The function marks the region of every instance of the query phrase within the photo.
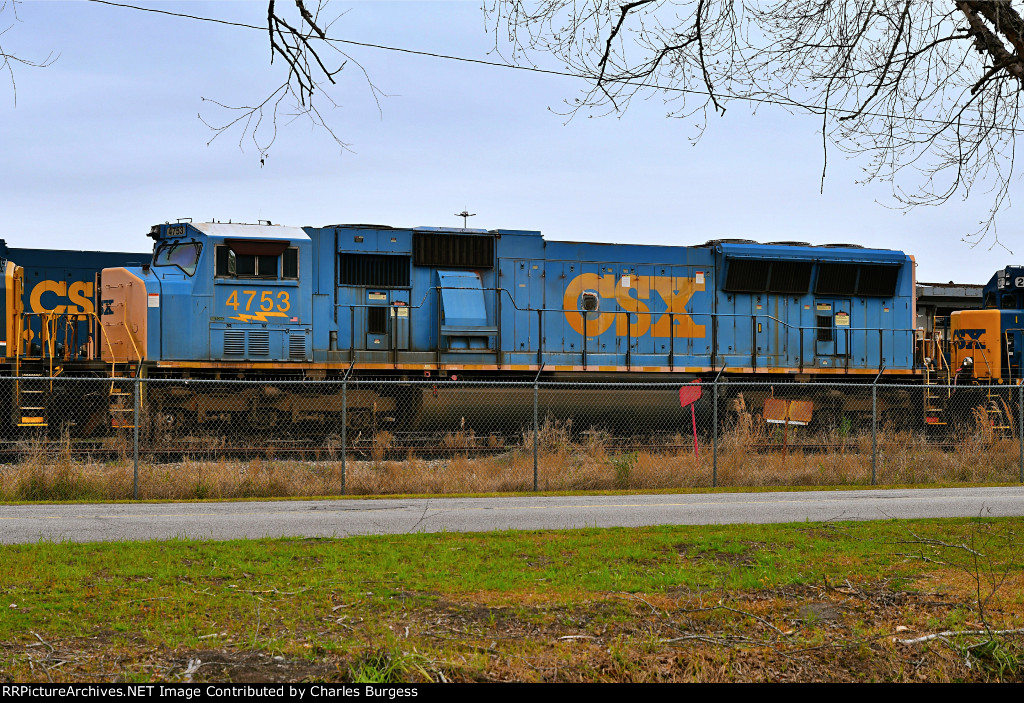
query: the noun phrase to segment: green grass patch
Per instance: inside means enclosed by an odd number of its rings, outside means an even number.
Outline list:
[[[847,636],[877,659],[877,638],[895,628],[971,629],[979,621],[976,593],[989,588],[989,575],[1005,574],[984,616],[996,628],[1019,627],[1024,621],[1020,550],[1011,548],[1024,523],[1018,518],[729,526],[684,526],[479,534],[421,534],[352,538],[78,544],[64,543],[0,546],[0,680],[43,680],[56,652],[75,651],[56,672],[70,679],[111,674],[139,679],[179,680],[191,660],[233,659],[230,668],[200,667],[195,678],[227,676],[285,661],[291,678],[373,681],[432,680],[549,679],[519,661],[566,660],[561,676],[576,670],[580,680],[639,680],[685,636],[706,633],[692,643],[756,641],[770,647],[829,648],[837,621],[849,622]],[[1000,680],[1017,676],[1015,645],[972,642],[956,645],[971,648]],[[733,660],[735,652],[722,644],[697,671],[677,662],[663,680],[712,680],[718,659]],[[890,613],[883,625],[865,593],[879,593],[884,609],[916,601],[915,609]],[[963,559],[969,552],[941,544],[966,545],[985,556],[982,566]],[[965,661],[963,651],[941,665]],[[865,663],[875,678],[889,679]],[[969,680],[980,670],[958,672]],[[920,649],[905,654],[921,659]]]

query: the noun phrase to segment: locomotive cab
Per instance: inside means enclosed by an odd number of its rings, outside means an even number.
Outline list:
[[[310,359],[311,309],[311,282],[300,278],[301,263],[311,260],[311,239],[301,229],[264,224],[180,223],[153,226],[150,235],[156,242],[151,266],[104,270],[100,317],[110,343],[103,349],[104,361],[149,361],[172,367],[187,361],[192,366],[220,361],[241,362],[253,367]]]

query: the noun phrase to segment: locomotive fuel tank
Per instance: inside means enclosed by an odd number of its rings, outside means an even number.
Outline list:
[[[677,385],[652,389],[620,387],[570,388],[545,383],[537,389],[539,421],[544,424],[546,418],[570,419],[576,431],[597,430],[616,431],[625,427],[642,428],[647,432],[687,431],[691,421],[689,409],[681,409]],[[461,385],[442,382],[428,385],[419,383],[413,387],[411,399],[400,402],[400,409],[407,401],[414,410],[408,426],[417,431],[442,430],[455,432],[472,430],[477,432],[496,430],[514,433],[533,426],[534,392],[529,386],[479,385]],[[704,398],[697,408],[703,414],[710,414],[710,401]]]

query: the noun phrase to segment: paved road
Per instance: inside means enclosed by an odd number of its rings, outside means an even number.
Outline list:
[[[468,532],[513,529],[549,529],[676,524],[771,523],[800,521],[863,520],[928,517],[1024,516],[1024,487],[985,488],[663,495],[343,500],[206,503],[0,506],[0,543],[24,543],[42,540],[79,542],[182,538],[219,539],[294,536],[322,537],[447,531]]]

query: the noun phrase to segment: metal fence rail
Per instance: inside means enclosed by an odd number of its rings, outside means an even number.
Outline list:
[[[0,392],[9,400],[10,418],[0,439],[0,498],[32,497],[32,491],[63,485],[90,495],[139,498],[359,493],[514,491],[769,485],[918,484],[955,481],[1024,482],[1024,386],[940,386],[834,383],[751,383],[720,379],[698,383],[652,383],[472,382],[448,380],[239,381],[22,377],[0,380]]]

